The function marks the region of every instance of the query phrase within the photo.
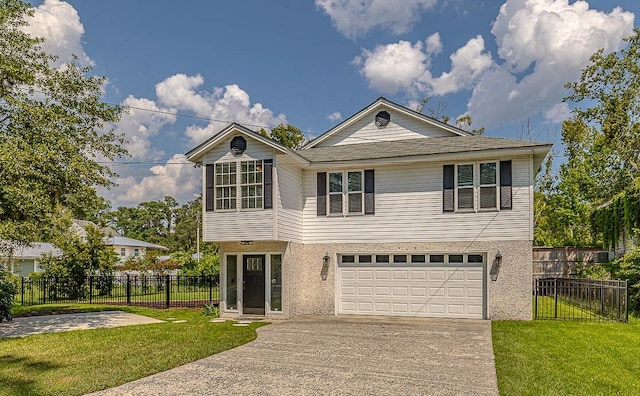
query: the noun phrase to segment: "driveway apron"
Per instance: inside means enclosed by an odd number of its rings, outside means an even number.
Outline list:
[[[355,317],[351,316],[329,317],[313,316],[278,322],[259,328],[257,340],[244,345],[180,367],[97,393],[99,395],[145,395],[288,394],[382,394],[475,395],[497,395],[498,391],[491,337],[490,321],[438,319],[413,319],[378,317]]]

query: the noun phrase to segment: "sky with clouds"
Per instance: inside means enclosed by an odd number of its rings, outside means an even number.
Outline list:
[[[118,187],[100,193],[115,206],[129,206],[170,195],[185,203],[201,191],[200,173],[183,154],[234,121],[253,129],[268,128],[288,122],[302,129],[309,138],[316,137],[381,96],[413,108],[424,98],[431,97],[431,105],[446,103],[445,113],[453,119],[467,113],[472,116],[474,128],[485,127],[489,136],[518,138],[527,119],[539,140],[559,141],[559,123],[568,117],[572,108],[561,100],[567,94],[563,84],[578,79],[591,54],[602,47],[607,52],[623,49],[625,37],[632,35],[640,5],[637,0],[483,0],[326,0],[304,1],[292,0],[213,2],[205,0],[144,2],[137,0],[81,1],[44,0],[31,2],[36,9],[26,30],[35,36],[45,37],[44,49],[59,56],[59,65],[77,56],[80,64],[93,67],[93,73],[107,77],[104,101],[128,106],[129,111],[114,128],[126,136],[131,157],[108,165],[119,174]]]

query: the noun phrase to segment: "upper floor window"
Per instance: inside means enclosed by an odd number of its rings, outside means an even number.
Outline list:
[[[237,195],[236,190],[237,178],[236,176],[237,166],[235,162],[228,163],[221,163],[215,164],[216,182],[216,210],[234,209],[236,206],[236,197]]]
[[[478,162],[469,164],[445,165],[443,169],[443,212],[509,209],[513,208],[511,202],[512,197],[511,190],[512,179],[511,174],[511,161],[501,161],[499,162]]]
[[[234,161],[207,165],[205,170],[206,192],[206,198],[205,207],[207,211],[222,210],[261,209],[272,207],[272,172],[273,164],[272,160],[250,160],[246,161]]]
[[[249,209],[262,208],[263,186],[263,165],[262,160],[256,160],[254,161],[244,161],[240,162],[241,170],[241,180],[240,182],[242,198],[241,197],[242,203],[241,205],[242,209]]]
[[[330,172],[317,172],[317,216],[334,215],[349,215],[358,214],[373,215],[375,212],[375,173],[373,169],[365,170]]]
[[[363,171],[341,171],[339,172],[329,172],[328,176],[329,214],[363,214],[363,200],[364,196],[363,191]]]

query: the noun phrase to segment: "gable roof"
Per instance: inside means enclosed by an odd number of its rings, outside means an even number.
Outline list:
[[[408,116],[437,127],[451,133],[454,136],[474,136],[469,132],[437,120],[433,118],[398,104],[383,97],[379,97],[376,101],[354,114],[331,129],[303,146],[302,150],[315,147],[318,144],[326,140],[330,137],[338,134],[352,124],[375,111],[380,107],[386,107]]]
[[[217,145],[221,141],[230,134],[238,132],[248,137],[259,141],[269,146],[282,153],[290,155],[303,163],[307,161],[291,150],[272,140],[264,136],[237,123],[233,123],[228,125],[228,126],[185,154],[188,160],[197,163],[201,161],[203,156],[213,147]]]
[[[20,246],[13,251],[13,257],[17,259],[36,259],[40,258],[44,254],[50,254],[54,256],[61,256],[61,250],[54,245],[50,243],[42,242],[34,242],[30,244],[25,246]]]
[[[297,151],[311,163],[322,163],[360,161],[369,160],[380,160],[409,161],[417,157],[462,154],[472,152],[489,152],[498,150],[509,151],[519,150],[534,151],[534,155],[542,161],[553,144],[473,135],[467,136],[439,137],[427,139],[422,138],[383,142],[379,142],[312,148]]]

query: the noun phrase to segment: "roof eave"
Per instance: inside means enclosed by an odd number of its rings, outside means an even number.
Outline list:
[[[341,167],[348,165],[353,165],[364,166],[385,164],[383,165],[402,164],[420,162],[435,162],[458,161],[468,159],[497,158],[512,155],[520,156],[531,155],[535,158],[540,157],[540,164],[553,145],[548,145],[519,147],[515,148],[507,148],[474,150],[452,153],[447,153],[427,154],[398,157],[376,158],[330,161],[315,161],[310,164],[309,168],[320,168]]]

